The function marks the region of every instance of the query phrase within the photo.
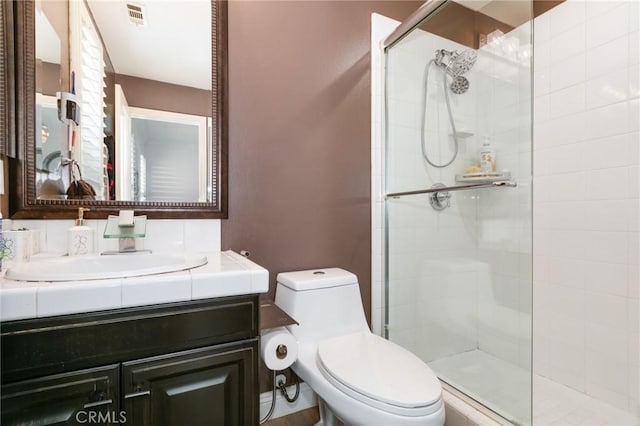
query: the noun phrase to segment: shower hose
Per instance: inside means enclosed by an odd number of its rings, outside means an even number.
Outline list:
[[[430,159],[426,150],[426,137],[425,133],[426,129],[426,111],[428,92],[428,86],[429,70],[435,61],[431,59],[425,68],[423,76],[423,92],[422,103],[421,126],[421,149],[423,157],[427,163],[436,168],[443,168],[448,166],[454,162],[458,154],[459,146],[456,128],[452,113],[447,85],[447,72],[443,69],[443,88],[445,95],[445,101],[452,130],[454,143],[454,152],[452,158],[447,162],[443,164],[437,164]]]

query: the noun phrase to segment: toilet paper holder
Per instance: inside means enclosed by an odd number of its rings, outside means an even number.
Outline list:
[[[276,351],[276,356],[280,359],[285,359],[288,353],[287,345],[281,344],[277,346]]]
[[[276,399],[276,390],[279,389],[286,400],[291,403],[297,400],[300,392],[300,383],[296,374],[292,370],[292,375],[295,381],[296,388],[295,395],[292,397],[288,394],[284,377],[279,383],[277,380],[277,371],[282,371],[289,369],[297,356],[297,342],[285,327],[277,327],[262,335],[260,344],[261,348],[261,356],[267,368],[272,369],[272,385],[273,385],[271,406],[266,416],[259,421],[260,425],[264,424],[271,416],[274,412]]]

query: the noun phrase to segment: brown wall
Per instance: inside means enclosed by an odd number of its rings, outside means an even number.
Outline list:
[[[253,260],[270,271],[270,299],[274,294],[276,274],[280,272],[322,267],[341,267],[358,274],[366,314],[370,317],[371,242],[370,199],[370,14],[375,11],[402,21],[422,2],[378,1],[254,1],[229,1],[229,77],[230,81],[229,202],[229,219],[222,222],[223,249],[250,250]]]
[[[211,91],[205,90],[136,77],[114,73],[113,77],[116,83],[121,85],[127,99],[129,106],[203,116],[211,116]],[[107,103],[111,100],[108,95]]]
[[[534,16],[536,17],[544,13],[566,0],[534,0],[533,5],[534,12]]]
[[[56,96],[56,92],[67,91],[71,90],[67,87],[63,87],[61,83],[61,65],[36,60],[36,92],[51,96]]]

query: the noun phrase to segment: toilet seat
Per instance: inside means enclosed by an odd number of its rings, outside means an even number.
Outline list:
[[[428,415],[440,409],[441,386],[435,375],[424,362],[410,352],[399,346],[380,337],[367,332],[359,332],[321,341],[318,345],[317,356],[319,368],[326,379],[346,394],[366,404],[391,413],[410,417]]]

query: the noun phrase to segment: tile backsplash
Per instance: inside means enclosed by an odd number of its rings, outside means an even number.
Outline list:
[[[221,239],[220,220],[214,219],[191,219],[187,220],[169,219],[149,219],[147,223],[146,236],[143,240],[143,247],[154,252],[215,252],[221,250]],[[21,229],[40,230],[40,251],[44,253],[57,253],[64,254],[67,250],[68,229],[75,225],[73,220],[19,220],[3,219],[3,230]],[[102,237],[106,224],[106,220],[87,220],[87,226],[96,230],[94,253],[101,253],[105,251],[118,249],[118,239],[106,239]]]

